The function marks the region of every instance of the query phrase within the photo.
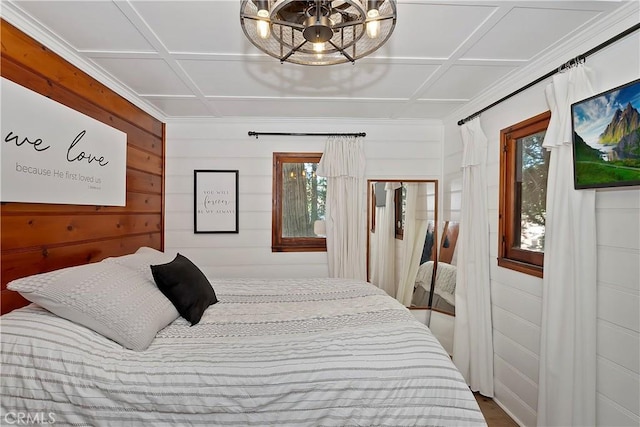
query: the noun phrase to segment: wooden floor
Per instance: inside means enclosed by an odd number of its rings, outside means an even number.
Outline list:
[[[511,419],[491,398],[484,397],[478,393],[474,393],[474,395],[486,420],[489,427],[518,427],[518,424]]]

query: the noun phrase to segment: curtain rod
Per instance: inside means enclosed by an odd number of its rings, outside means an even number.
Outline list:
[[[484,112],[527,89],[545,80],[561,71],[570,67],[576,64],[584,62],[587,57],[593,54],[615,42],[640,29],[640,23],[631,27],[606,41],[584,53],[568,61],[556,69],[553,70],[524,86],[507,95],[478,111],[463,119],[459,120],[457,124],[460,126]]]
[[[301,133],[279,132],[261,132],[249,131],[248,134],[250,136],[255,136],[257,140],[260,135],[266,135],[289,136],[347,136],[362,137],[366,137],[366,132],[354,133]]]

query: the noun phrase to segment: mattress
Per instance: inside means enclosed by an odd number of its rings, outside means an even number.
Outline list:
[[[199,324],[192,327],[181,317],[160,331],[146,351],[130,351],[89,329],[56,316],[33,304],[0,317],[2,377],[0,391],[2,416],[24,413],[55,419],[55,425],[123,425],[318,426],[375,425],[379,426],[486,425],[477,403],[458,370],[426,326],[418,322],[406,308],[369,283],[344,279],[276,280],[210,280],[220,301],[208,308]]]

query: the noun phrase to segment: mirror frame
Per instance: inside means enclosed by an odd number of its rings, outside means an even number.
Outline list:
[[[370,269],[370,256],[371,258],[370,248],[372,212],[372,203],[371,188],[373,183],[378,182],[416,183],[434,184],[435,203],[434,204],[434,243],[433,247],[434,267],[434,273],[437,266],[437,262],[439,250],[438,227],[439,199],[439,181],[436,179],[414,179],[382,178],[369,178],[367,181],[367,214],[365,223],[367,240],[366,255],[366,269],[367,281],[370,281],[371,276]],[[427,306],[412,306],[406,308],[413,309],[431,309],[433,291],[435,284],[435,274],[432,274],[430,287],[431,289],[429,299]]]
[[[459,229],[460,221],[447,220],[443,220],[442,227],[442,234],[438,243],[438,251],[439,249],[437,260],[434,261],[434,270],[437,274],[438,263],[443,262],[440,258],[444,252],[449,253],[449,251],[445,251],[444,241],[449,232],[455,235],[454,241],[455,241],[453,249],[450,251],[450,256],[446,263],[450,264],[450,260],[453,258],[457,245],[457,241],[459,233]],[[435,281],[433,278],[437,275],[433,274],[432,277],[432,285],[431,283],[432,290],[429,297],[428,306],[431,310],[450,316],[455,317],[455,312],[451,312],[443,310],[442,309],[433,307],[433,295],[435,288]],[[456,225],[451,226],[452,223]]]

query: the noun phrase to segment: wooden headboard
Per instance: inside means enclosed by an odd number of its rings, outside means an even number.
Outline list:
[[[3,77],[41,94],[126,133],[127,139],[126,206],[116,207],[3,202],[0,207],[1,235],[0,251],[1,313],[5,313],[28,303],[20,295],[5,288],[7,283],[17,278],[67,267],[98,261],[107,257],[131,253],[143,245],[163,250],[164,244],[164,124],[126,100],[10,24],[1,20],[1,35],[2,45],[0,71]]]

